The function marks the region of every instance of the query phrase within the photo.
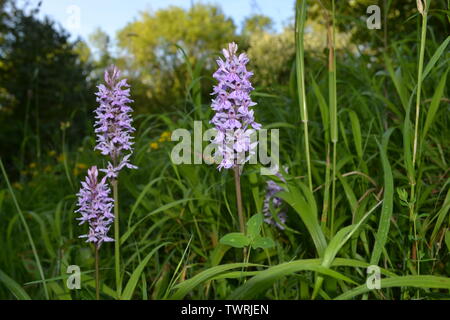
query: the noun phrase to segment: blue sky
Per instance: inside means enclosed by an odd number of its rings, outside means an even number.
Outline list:
[[[238,27],[241,27],[244,18],[255,13],[268,15],[274,20],[276,30],[281,30],[293,15],[293,10],[294,0],[42,0],[41,15],[47,15],[65,27],[74,37],[79,36],[87,40],[89,34],[98,27],[100,27],[114,38],[116,31],[122,28],[129,22],[138,17],[140,11],[149,10],[153,11],[173,5],[179,6],[185,8],[189,8],[192,3],[208,3],[219,4],[222,8],[226,15],[232,17]],[[31,4],[37,4],[40,0],[31,0]],[[79,15],[79,19],[75,18]]]

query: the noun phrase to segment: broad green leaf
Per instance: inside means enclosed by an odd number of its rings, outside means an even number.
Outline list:
[[[263,215],[260,213],[254,215],[248,220],[247,225],[247,234],[250,239],[254,239],[255,238],[259,235],[260,231],[263,221]]]
[[[241,233],[229,233],[221,238],[220,241],[221,244],[228,245],[232,247],[238,248],[242,248],[249,245],[250,243],[250,239],[245,235]]]
[[[266,237],[262,237],[258,235],[252,242],[251,245],[253,249],[261,248],[262,249],[267,249],[272,248],[275,246],[275,242],[270,238]]]

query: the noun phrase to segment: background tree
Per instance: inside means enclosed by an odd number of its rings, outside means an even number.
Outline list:
[[[255,14],[245,19],[244,23],[243,24],[243,29],[242,33],[245,37],[246,35],[250,36],[251,34],[263,32],[274,32],[274,26],[273,21],[270,17],[263,15],[259,14]]]
[[[221,48],[229,41],[236,41],[236,28],[231,18],[226,17],[218,6],[198,4],[187,10],[176,7],[171,7],[153,12],[143,12],[138,20],[129,24],[118,33],[118,45],[122,50],[122,60],[129,71],[135,94],[136,105],[148,111],[175,106],[181,97],[185,98],[186,86],[186,81],[189,77],[186,65],[187,60],[194,69],[198,63],[203,66],[203,71],[197,75],[210,77],[214,60],[206,58],[216,55]],[[180,48],[184,50],[188,58],[185,57]],[[207,96],[209,88],[203,93]]]
[[[9,112],[0,112],[0,135],[1,155],[10,166],[14,158],[22,161],[14,161],[15,167],[20,167],[23,163],[25,158],[31,156],[40,158],[43,144],[53,148],[60,145],[59,127],[61,122],[72,121],[70,131],[74,137],[80,137],[79,132],[85,130],[87,108],[95,102],[92,98],[93,91],[91,85],[87,79],[90,73],[90,68],[79,57],[75,51],[76,43],[70,42],[68,33],[56,27],[53,21],[47,18],[40,20],[36,17],[40,7],[19,9],[13,2],[7,2],[3,11],[1,26],[3,36],[0,46],[0,95],[8,95],[10,103],[4,109]]]
[[[369,0],[352,0],[350,1],[335,1],[336,9],[338,13],[337,26],[341,32],[351,34],[351,42],[367,47],[371,50],[385,51],[389,44],[402,39],[406,35],[417,32],[419,26],[416,19],[409,20],[418,14],[416,0],[381,0],[377,1]],[[429,15],[430,22],[436,27],[433,31],[436,41],[441,42],[450,34],[450,26],[448,18],[449,5],[448,0],[432,0]],[[324,15],[324,8],[331,9],[331,1],[327,0],[320,0],[318,1],[311,1],[311,6],[308,14],[316,21],[321,21],[325,24],[327,19]],[[369,6],[374,4],[379,6],[381,10],[381,30],[368,30],[366,22],[369,15],[365,12]]]
[[[100,28],[97,28],[93,33],[89,35],[89,42],[94,50],[96,65],[96,67],[100,69],[104,69],[110,65],[114,61],[111,52],[111,40],[108,34]]]

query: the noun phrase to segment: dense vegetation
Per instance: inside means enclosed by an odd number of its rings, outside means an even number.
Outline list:
[[[119,178],[122,299],[201,299],[252,298],[275,299],[448,299],[450,291],[449,86],[449,9],[447,1],[426,0],[420,13],[414,1],[387,1],[382,2],[388,29],[368,30],[365,24],[367,5],[364,1],[337,2],[335,9],[332,1],[298,1],[293,9],[293,21],[281,33],[274,32],[270,18],[261,15],[248,18],[239,34],[233,21],[214,5],[194,5],[189,11],[174,7],[143,14],[117,34],[118,55],[112,54],[110,38],[99,29],[91,38],[95,55],[83,41],[70,42],[68,34],[48,19],[37,19],[37,9],[19,8],[11,1],[0,1],[0,160],[0,299],[95,299],[94,249],[77,237],[86,231],[76,220],[76,194],[89,166],[105,166],[105,158],[94,150],[93,111],[96,107],[94,92],[105,68],[113,63],[123,70],[131,85],[136,130],[133,161],[139,170],[124,170]],[[193,131],[194,120],[203,121],[203,129],[212,127],[210,100],[219,50],[233,40],[250,56],[249,69],[254,71],[255,116],[265,129],[280,128],[280,164],[289,168],[282,178],[259,175],[260,165],[245,165],[241,180],[244,211],[247,219],[263,211],[267,181],[272,180],[283,187],[281,208],[271,208],[274,217],[279,209],[288,213],[284,229],[263,223],[261,233],[275,242],[275,247],[242,250],[219,243],[220,237],[239,230],[232,171],[217,171],[214,165],[173,165],[169,155],[176,142],[170,142],[170,133],[181,127]],[[114,244],[105,243],[100,250],[101,298],[118,299],[114,266]],[[69,290],[66,285],[68,265],[79,265],[82,272],[82,290]],[[380,265],[382,273],[381,290],[366,289],[367,266]]]

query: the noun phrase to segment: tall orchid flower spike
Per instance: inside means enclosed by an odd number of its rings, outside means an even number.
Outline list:
[[[234,42],[229,44],[227,49],[223,49],[224,61],[220,57],[217,61],[218,69],[212,76],[219,82],[214,86],[212,95],[215,95],[211,106],[215,114],[210,122],[215,125],[218,132],[213,142],[218,146],[218,152],[215,156],[222,159],[217,169],[229,169],[243,164],[248,161],[250,157],[254,152],[257,142],[251,142],[251,136],[255,131],[260,129],[261,125],[254,120],[254,111],[250,108],[257,104],[251,100],[250,93],[254,89],[250,81],[253,73],[248,71],[246,67],[249,60],[246,54],[242,52],[238,57],[237,52],[238,47]],[[249,154],[248,158],[241,155]]]
[[[117,67],[111,66],[105,73],[104,77],[105,83],[98,86],[97,99],[99,106],[95,111],[96,116],[95,127],[95,132],[97,136],[97,141],[96,150],[100,150],[102,154],[110,157],[111,161],[108,162],[107,169],[101,169],[106,173],[108,178],[117,179],[120,170],[125,167],[133,169],[137,169],[137,167],[131,164],[129,159],[133,151],[132,145],[134,144],[131,134],[136,130],[132,125],[133,120],[130,114],[133,110],[128,104],[134,102],[130,98],[130,90],[126,79],[120,80],[120,72]]]
[[[217,146],[217,150],[215,156],[216,159],[221,159],[218,166],[219,172],[222,168],[229,169],[234,168],[236,195],[239,219],[241,233],[245,233],[245,219],[243,211],[241,190],[240,183],[240,170],[255,152],[257,141],[253,142],[252,136],[256,130],[260,130],[261,125],[254,120],[254,112],[251,108],[257,104],[251,100],[250,94],[253,89],[250,79],[254,74],[246,69],[249,59],[245,53],[237,54],[238,47],[234,42],[229,44],[227,49],[223,49],[223,53],[225,60],[221,58],[217,59],[218,69],[212,76],[219,82],[213,89],[214,98],[211,106],[215,114],[210,122],[215,125],[217,133],[213,141]]]
[[[131,116],[132,108],[128,105],[134,101],[130,99],[130,89],[126,79],[120,79],[120,72],[117,67],[111,66],[105,73],[104,77],[105,83],[98,86],[97,99],[99,106],[95,111],[96,116],[95,129],[97,140],[96,150],[100,150],[102,154],[111,157],[106,169],[101,169],[111,181],[113,191],[114,205],[114,236],[117,240],[115,243],[115,265],[117,297],[121,296],[122,285],[120,261],[120,251],[119,212],[118,203],[119,199],[118,194],[118,180],[119,172],[125,167],[132,169],[137,169],[137,167],[131,164],[129,160],[133,151],[133,137],[130,135],[136,130],[132,125],[133,120]]]
[[[93,166],[88,170],[88,174],[85,181],[81,182],[82,186],[78,194],[78,200],[77,204],[79,208],[75,211],[81,213],[81,217],[76,219],[81,221],[80,224],[88,223],[89,227],[88,233],[79,237],[82,238],[87,238],[86,242],[92,242],[95,246],[95,269],[96,291],[96,299],[100,300],[99,263],[99,250],[103,242],[112,242],[115,240],[107,235],[111,225],[116,218],[111,212],[114,206],[114,201],[110,196],[111,191],[107,183],[107,178],[105,175],[99,182],[98,177],[99,173],[97,167]]]
[[[86,235],[81,235],[80,238],[87,238],[86,242],[93,242],[98,249],[103,242],[110,242],[115,241],[107,235],[111,224],[114,220],[114,216],[111,211],[113,207],[113,199],[109,196],[111,191],[106,181],[106,175],[98,182],[98,170],[96,166],[94,166],[88,170],[88,174],[85,181],[81,182],[82,187],[77,195],[78,197],[78,204],[79,209],[75,211],[81,213],[81,217],[76,219],[81,221],[80,224],[88,223],[89,227],[89,231]]]

